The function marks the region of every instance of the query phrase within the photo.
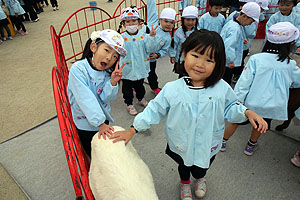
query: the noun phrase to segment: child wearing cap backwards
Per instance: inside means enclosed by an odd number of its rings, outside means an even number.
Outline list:
[[[67,91],[71,108],[73,119],[77,129],[80,140],[85,151],[90,158],[91,156],[91,142],[94,135],[99,132],[98,138],[102,135],[104,139],[113,132],[113,128],[109,125],[109,121],[114,122],[110,114],[110,101],[115,100],[118,90],[118,82],[122,76],[122,66],[119,70],[118,65],[119,56],[126,56],[126,51],[124,47],[124,41],[121,35],[115,31],[107,29],[102,31],[94,31],[86,43],[81,59],[73,64],[70,70]]]
[[[151,60],[150,61],[150,70],[148,78],[149,85],[153,92],[157,95],[160,91],[159,87],[158,86],[158,79],[157,75],[155,71],[156,67],[156,60],[165,56],[169,50],[169,48],[171,44],[171,36],[169,32],[172,31],[172,35],[174,35],[174,28],[176,20],[176,12],[174,9],[170,8],[164,8],[161,13],[160,15],[160,19],[159,20],[156,8],[156,1],[154,0],[148,0],[147,3],[147,14],[148,24],[153,24],[154,26],[159,25],[160,25],[156,31],[156,36],[158,40],[159,44],[159,48],[157,52],[155,53],[151,53],[150,56]]]
[[[200,17],[198,24],[198,30],[202,29],[206,29],[212,31],[214,31],[220,34],[221,31],[225,23],[225,17],[221,14],[220,13],[225,2],[224,0],[210,0],[209,3],[209,12],[206,13]]]
[[[239,69],[233,72],[232,82],[235,83],[238,79],[241,73],[244,66],[244,61],[249,52],[250,49],[254,38],[255,38],[257,29],[258,29],[258,22],[255,21],[249,25],[243,27],[245,34],[246,39],[244,40],[243,45],[243,51],[241,67],[235,69]],[[268,0],[256,0],[255,2],[261,7],[261,11],[259,19],[259,21],[263,21],[265,18],[263,12],[264,10],[268,10]],[[235,11],[231,13],[226,20],[226,23],[234,18],[238,17],[240,15],[240,11]],[[243,0],[246,1],[250,1],[248,0]],[[242,9],[242,6],[239,8]]]
[[[243,6],[239,16],[225,24],[220,34],[223,39],[225,45],[226,59],[226,65],[225,72],[223,78],[228,84],[231,84],[233,74],[237,71],[242,71],[242,66],[243,44],[246,39],[246,36],[243,27],[251,24],[255,21],[258,22],[260,14],[260,7],[257,3],[253,2],[248,2]]]
[[[287,107],[290,87],[299,88],[300,86],[300,69],[296,64],[296,62],[289,57],[291,47],[298,38],[299,36],[299,30],[289,22],[280,22],[270,27],[267,33],[267,41],[261,53],[251,56],[244,69],[236,85],[234,90],[240,102],[244,103],[246,107],[254,111],[264,118],[270,128],[272,118],[273,119],[280,120],[287,120]],[[251,156],[257,148],[257,141],[262,134],[253,129],[249,140],[244,151],[245,154]],[[240,124],[229,123],[225,130],[221,151],[226,151],[226,142],[233,134],[238,126],[246,124],[249,122],[244,123]]]
[[[194,6],[188,6],[183,10],[181,18],[181,22],[182,26],[180,27],[175,31],[174,38],[172,41],[170,51],[169,50],[170,62],[175,65],[174,66],[174,70],[173,71],[178,74],[180,78],[181,77],[186,73],[178,70],[176,66],[177,66],[177,63],[182,63],[181,46],[182,44],[186,39],[193,31],[197,30],[198,22],[198,9]]]
[[[279,0],[278,3],[279,7],[279,11],[272,15],[268,21],[266,25],[266,35],[267,33],[269,28],[273,25],[279,22],[289,22],[293,24],[296,28],[300,30],[300,15],[295,12],[293,12],[293,7],[297,5],[297,0]],[[295,53],[300,53],[300,38],[298,38],[295,42],[294,48],[292,52]],[[266,42],[266,37],[265,40]]]
[[[121,17],[121,21],[118,32],[120,32],[120,29],[123,25],[127,31],[121,34],[125,41],[125,46],[124,46],[127,51],[127,55],[120,59],[120,65],[127,63],[128,65],[123,69],[122,84],[122,91],[125,104],[130,115],[135,115],[138,113],[133,104],[133,89],[135,90],[138,105],[145,107],[147,106],[148,102],[144,97],[145,93],[144,82],[144,78],[147,78],[150,71],[149,55],[156,52],[159,46],[157,38],[155,37],[156,33],[157,25],[153,30],[153,23],[151,33],[150,31],[145,22],[144,21],[145,26],[140,30],[138,30],[139,23],[144,20],[140,20],[140,15],[136,7],[129,7],[122,10]]]

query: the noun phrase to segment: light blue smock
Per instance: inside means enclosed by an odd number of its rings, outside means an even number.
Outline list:
[[[3,1],[7,7],[9,11],[11,16],[14,16],[16,14],[21,15],[25,14],[25,12],[21,5],[20,4],[18,0],[3,0]]]
[[[133,80],[140,80],[144,78],[147,78],[150,71],[150,67],[149,58],[150,53],[156,53],[158,48],[158,41],[156,36],[152,37],[146,33],[145,25],[136,35],[130,35],[126,32],[121,34],[125,41],[124,47],[127,51],[127,55],[125,57],[121,57],[119,65],[121,66],[124,63],[128,62],[131,64],[125,65],[122,71],[122,79]]]
[[[87,59],[83,59],[74,63],[71,68],[69,74],[69,80],[67,90],[73,118],[75,124],[78,129],[92,131],[97,131],[99,130],[98,126],[104,123],[105,119],[114,122],[110,114],[111,109],[109,103],[116,98],[118,91],[118,83],[116,86],[112,86],[111,81],[110,83],[111,78],[109,74],[105,71],[98,71],[93,69],[88,63]]]
[[[250,49],[251,46],[254,38],[255,38],[257,29],[258,28],[258,24],[255,20],[253,23],[247,26],[242,26],[242,27],[244,31],[247,42],[245,45],[243,42],[243,51]],[[227,17],[226,22],[227,23],[234,18],[239,16],[240,14],[240,12],[238,11],[234,11]],[[261,22],[264,18],[264,16],[261,12],[260,18]]]
[[[208,11],[207,13],[206,13],[200,17],[198,25],[198,30],[202,29],[206,29],[212,31],[214,31],[220,34],[221,31],[225,23],[225,19],[223,15],[219,13],[217,17],[212,17]]]
[[[202,15],[206,13],[207,1],[208,0],[196,0],[196,4],[195,4],[198,9],[200,8],[200,9],[198,13],[200,15]]]
[[[265,10],[264,12],[267,13],[272,13],[272,14],[265,14],[267,20],[268,19],[272,16],[273,12],[274,13],[278,12],[279,8],[278,7],[278,0],[268,0],[268,4],[269,10]]]
[[[242,122],[247,120],[245,113],[246,107],[238,103],[237,98],[231,87],[223,80],[218,81],[214,86],[203,89],[196,90],[188,88],[183,78],[170,82],[165,85],[159,94],[153,99],[149,103],[142,113],[138,114],[135,118],[133,124],[136,130],[141,131],[149,129],[151,124],[159,124],[162,119],[166,116],[166,120],[164,126],[167,141],[171,150],[181,156],[186,166],[196,165],[202,168],[209,168],[210,158],[216,154],[220,150],[224,133],[225,119],[230,122],[237,123]]]
[[[182,0],[178,1],[178,9],[179,11],[183,11],[184,8],[188,6],[192,5],[191,2],[191,0]]]
[[[295,115],[300,121],[300,108],[299,108],[295,111]]]
[[[293,8],[293,12],[295,12],[295,13],[300,15],[300,2]]]
[[[158,53],[160,54],[160,58],[164,57],[168,52],[171,44],[171,37],[170,33],[165,31],[159,26],[156,30],[156,35],[158,42],[159,46],[158,47],[158,51],[154,53]],[[148,25],[151,31],[152,23],[154,28],[155,27],[158,25],[159,25],[159,20],[156,8],[156,1],[154,0],[148,0],[147,3],[147,13]],[[156,61],[156,59],[151,59],[150,62],[152,62]]]
[[[294,26],[300,30],[300,15],[292,11],[289,16],[283,16],[279,10],[278,12],[271,16],[266,25],[266,33],[267,35],[267,30],[273,25],[279,22],[289,22],[293,24]],[[295,41],[295,47],[299,47],[300,45],[300,37],[296,40]],[[267,37],[265,37],[265,42],[267,39]]]
[[[296,66],[296,62],[292,59],[288,65],[287,60],[283,62],[277,61],[278,57],[278,54],[266,53],[259,53],[251,56],[244,69],[236,85],[234,90],[240,102],[243,102],[245,106],[260,115],[261,117],[279,120],[287,120],[287,107],[289,95],[289,87],[300,88],[300,68]]]
[[[2,0],[0,0],[0,20],[6,19],[7,17],[1,6],[2,4]]]
[[[175,31],[174,36],[174,48],[170,47],[169,54],[170,57],[175,57],[175,62],[178,62],[182,44],[186,39],[195,29],[194,27],[193,30],[189,31],[188,30],[184,36],[184,33],[181,25],[176,31]],[[180,64],[182,61],[182,54],[180,58]]]
[[[239,25],[238,23],[233,20],[231,20],[225,24],[220,34],[224,42],[225,47],[226,59],[226,67],[228,67],[229,63],[234,63],[236,67],[241,66],[243,50],[243,42],[246,38],[243,26]]]

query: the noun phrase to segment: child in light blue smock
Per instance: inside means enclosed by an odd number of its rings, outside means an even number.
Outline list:
[[[5,41],[6,39],[6,38],[4,34],[4,29],[6,30],[8,37],[8,39],[12,40],[13,39],[11,35],[11,33],[8,27],[9,22],[6,15],[1,6],[0,7],[0,32],[1,36],[0,43],[1,45],[2,41]],[[0,0],[0,5],[2,5],[2,0]]]
[[[22,35],[27,35],[28,33],[23,23],[23,14],[25,14],[25,12],[21,5],[20,4],[18,0],[3,0],[3,1],[7,7],[10,13],[10,19],[12,20],[13,24],[15,24],[17,31],[18,32]]]
[[[150,71],[150,66],[149,62],[150,58],[150,54],[158,51],[159,45],[156,36],[155,38],[157,25],[153,30],[153,23],[151,33],[146,23],[142,30],[138,30],[138,26],[142,20],[140,19],[140,15],[136,7],[129,7],[122,10],[121,17],[121,22],[120,26],[124,26],[127,31],[121,34],[125,41],[125,48],[127,51],[127,55],[123,58],[120,59],[120,66],[125,63],[129,64],[123,69],[122,84],[122,90],[124,101],[126,105],[127,110],[130,115],[136,115],[137,111],[133,105],[133,90],[135,90],[138,105],[145,107],[147,106],[148,102],[144,97],[146,92],[144,86],[144,79],[147,78]]]
[[[204,197],[206,192],[206,181],[205,176],[208,169],[211,165],[221,147],[222,139],[224,132],[225,120],[232,122],[243,122],[249,118],[255,128],[258,127],[255,122],[259,124],[258,131],[265,132],[267,128],[267,124],[261,117],[238,102],[237,98],[231,87],[227,83],[221,79],[224,72],[225,64],[225,51],[222,39],[216,32],[202,29],[194,31],[186,40],[182,45],[183,55],[183,65],[188,75],[177,80],[167,83],[159,94],[151,101],[144,111],[135,117],[133,124],[130,129],[126,131],[117,132],[110,138],[116,138],[114,142],[122,140],[127,144],[136,132],[148,130],[152,124],[158,124],[162,119],[166,117],[164,128],[165,130],[167,142],[166,154],[170,156],[178,165],[178,170],[180,178],[180,199],[192,199],[190,180],[191,175],[196,179],[195,184],[195,195],[198,199]]]
[[[296,62],[289,57],[291,47],[296,39],[297,40],[299,36],[299,30],[289,22],[280,22],[270,27],[267,34],[267,41],[261,53],[251,56],[242,73],[240,78],[237,83],[234,90],[240,102],[244,103],[246,107],[256,112],[266,120],[270,127],[272,119],[281,120],[287,120],[287,107],[290,87],[299,88],[300,86],[300,69],[296,64]],[[257,141],[261,134],[258,130],[253,129],[249,140],[245,148],[244,153],[247,155],[252,155],[257,148]],[[222,150],[225,151],[226,147],[226,141],[232,136],[239,124],[230,123],[226,128],[223,141]]]
[[[198,20],[198,9],[194,6],[187,6],[183,11],[181,18],[181,22],[182,26],[178,28],[175,32],[174,36],[169,53],[171,63],[174,64],[174,69],[173,71],[178,74],[179,74],[179,77],[183,77],[181,76],[186,72],[181,72],[176,68],[177,64],[178,63],[182,63],[182,57],[180,54],[181,49],[181,45],[186,39],[193,31],[197,30]]]
[[[255,21],[249,25],[245,26],[243,26],[243,29],[245,34],[245,38],[246,38],[243,43],[243,50],[241,66],[240,68],[235,68],[235,70],[233,74],[232,81],[234,83],[236,83],[241,73],[244,66],[244,61],[249,52],[250,49],[254,38],[255,38],[257,29],[258,29],[258,22]],[[259,17],[259,21],[263,21],[265,18],[263,12],[264,10],[268,10],[268,0],[256,0],[256,2],[261,8],[261,12]],[[231,13],[226,20],[226,23],[234,18],[236,18],[240,15],[240,11],[235,11]]]
[[[118,82],[122,76],[122,68],[118,69],[117,61],[119,60],[119,55],[124,56],[126,55],[126,51],[124,48],[124,41],[120,34],[113,30],[108,29],[101,31],[94,31],[85,46],[83,54],[81,59],[73,64],[70,70],[67,91],[71,108],[73,120],[76,126],[80,140],[86,153],[91,157],[91,145],[92,137],[99,131],[99,137],[107,135],[112,134],[113,128],[107,124],[114,121],[113,120],[110,114],[110,101],[115,100],[118,90]]]
[[[278,3],[279,7],[279,11],[272,15],[266,25],[266,35],[269,28],[270,27],[275,24],[279,22],[289,22],[293,24],[294,26],[300,30],[300,15],[295,12],[293,12],[293,7],[296,6],[297,2],[297,0],[279,0]],[[298,38],[295,42],[293,52],[300,53],[300,38]]]
[[[278,12],[278,0],[268,0],[269,10],[266,12],[271,14],[265,14],[266,19],[269,19],[274,13]]]
[[[220,34],[221,31],[225,23],[225,17],[221,14],[220,13],[225,3],[225,1],[223,0],[210,0],[209,3],[210,7],[208,12],[201,16],[198,23],[198,30],[202,29],[206,29],[212,31],[214,31]]]
[[[199,14],[200,16],[206,13],[207,11],[207,3],[208,1],[206,0],[196,0],[196,4],[195,4],[199,11]],[[211,1],[211,0],[209,1],[210,3]],[[221,1],[223,0],[219,0]]]
[[[247,38],[243,27],[251,24],[255,21],[258,22],[260,14],[260,7],[257,3],[253,2],[249,2],[243,6],[239,16],[230,21],[225,24],[220,34],[223,39],[225,45],[226,59],[226,65],[225,72],[223,78],[228,84],[231,84],[233,74],[235,74],[243,70],[241,65],[242,63],[243,47],[244,42]]]
[[[297,4],[293,9],[294,12],[300,15],[300,0],[297,0]]]
[[[164,8],[161,13],[159,19],[157,14],[156,5],[156,1],[154,0],[148,0],[147,3],[147,14],[148,24],[154,25],[155,26],[159,25],[159,26],[156,31],[156,36],[159,44],[159,48],[157,52],[153,53],[150,54],[150,70],[148,78],[149,85],[153,92],[157,95],[160,91],[159,87],[158,86],[158,77],[155,71],[156,67],[156,59],[162,58],[163,57],[168,53],[171,43],[172,38],[171,37],[170,32],[171,30],[174,35],[174,27],[176,20],[176,12],[174,9],[170,8]]]

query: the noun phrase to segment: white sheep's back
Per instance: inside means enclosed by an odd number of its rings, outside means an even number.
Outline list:
[[[158,200],[154,185],[153,179],[150,171],[148,167],[140,157],[133,146],[130,141],[125,147],[124,141],[114,143],[109,139],[104,140],[102,137],[98,140],[98,134],[95,134],[92,141],[92,156],[89,174],[89,180],[90,186],[96,200]],[[121,131],[125,129],[117,126],[113,126],[115,131]]]

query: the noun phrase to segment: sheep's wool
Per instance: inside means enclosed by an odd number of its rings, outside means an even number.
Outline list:
[[[104,138],[98,139],[98,134],[95,134],[92,141],[92,156],[89,177],[90,186],[96,200],[158,200],[154,185],[153,179],[150,171],[148,167],[139,156],[130,141],[125,147],[124,141],[114,143],[109,139],[104,140]],[[124,130],[122,127],[114,126],[114,131],[120,131]]]

